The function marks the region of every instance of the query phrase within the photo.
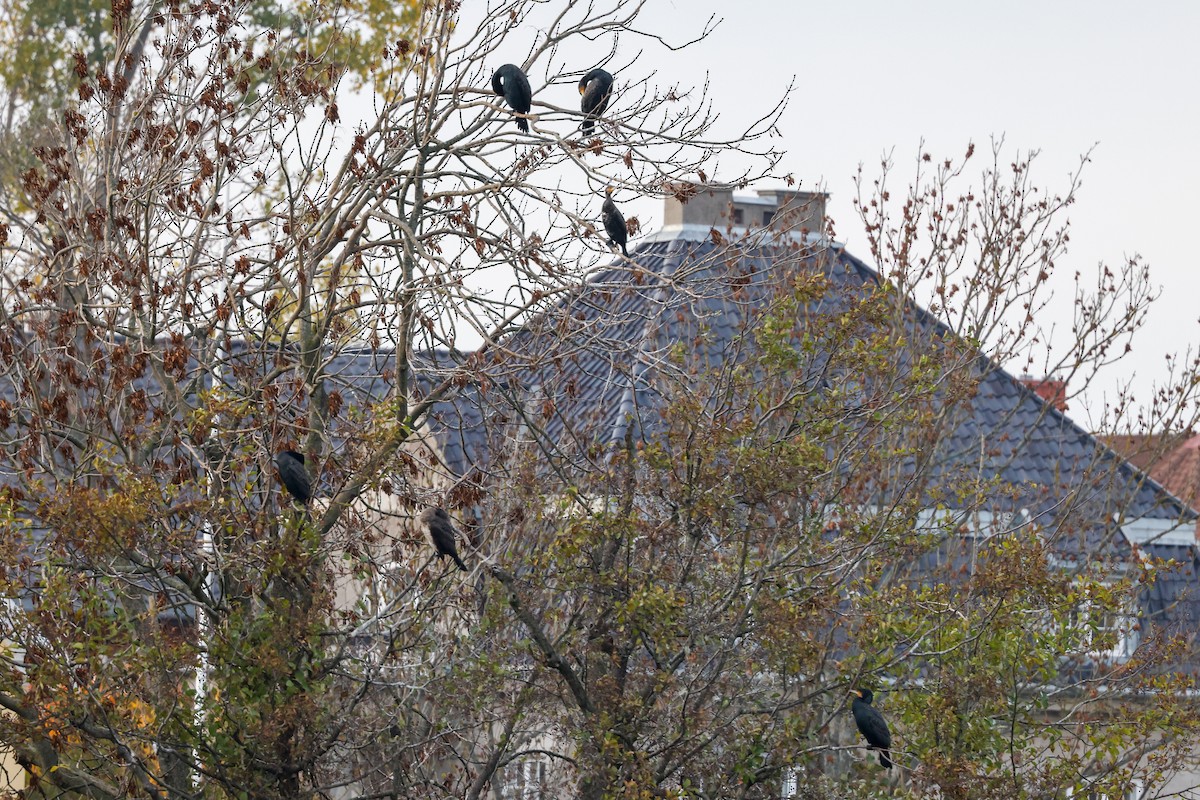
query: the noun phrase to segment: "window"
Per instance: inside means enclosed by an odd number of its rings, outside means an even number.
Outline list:
[[[14,598],[8,597],[4,597],[0,606],[0,630],[7,632],[14,630],[16,626],[15,618],[21,613],[21,605],[19,601]]]
[[[732,213],[732,220],[733,224],[740,225],[744,224],[744,213],[743,209],[735,208]]]
[[[792,800],[797,797],[798,789],[798,771],[793,768],[788,768],[783,771],[782,775],[780,796],[781,800]]]
[[[763,216],[762,221],[764,226],[770,225],[774,215],[774,210],[767,210],[763,212]]]
[[[421,586],[414,578],[412,564],[398,560],[372,561],[373,574],[359,583],[357,579],[348,589],[357,592],[355,610],[357,616],[355,628],[348,634],[346,655],[356,661],[377,666],[386,662],[410,660],[416,656],[406,652],[389,654],[389,630],[397,618],[404,618],[421,607]]]
[[[949,535],[953,534],[966,538],[985,540],[995,536],[1015,534],[1031,523],[1028,509],[1022,509],[1012,512],[995,512],[979,509],[959,509],[939,507],[923,509],[917,513],[914,529],[920,533]]]
[[[25,673],[25,648],[18,645],[15,640],[19,639],[19,617],[22,612],[22,606],[21,601],[7,596],[0,607],[0,656],[12,663],[21,673]],[[32,634],[36,641],[45,642],[45,637],[37,633]]]
[[[1130,780],[1128,788],[1124,794],[1124,800],[1143,800],[1144,794],[1144,788],[1143,783],[1140,779],[1134,778]],[[1078,796],[1087,800],[1109,800],[1109,795],[1103,792],[1095,790],[1085,790],[1078,793]],[[1067,787],[1065,793],[1065,797],[1072,799],[1077,796],[1074,787]]]
[[[1122,661],[1132,656],[1140,642],[1140,626],[1135,607],[1113,608],[1111,602],[1092,602],[1084,591],[1084,597],[1070,613],[1071,627],[1077,627],[1085,631],[1085,642],[1088,646],[1090,654],[1100,659],[1114,661]]]
[[[412,592],[413,596],[407,600],[415,608],[419,607],[420,595],[405,562],[401,561],[386,561],[378,564],[373,580],[370,613],[386,616],[397,612],[405,594]]]
[[[545,761],[531,759],[509,765],[503,770],[500,797],[504,800],[550,800],[550,795],[547,790],[547,766]]]

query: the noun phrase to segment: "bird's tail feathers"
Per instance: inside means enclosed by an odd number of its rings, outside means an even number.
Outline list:
[[[460,557],[455,553],[450,554],[451,557],[459,567],[461,571],[469,571],[468,568]]]
[[[521,117],[517,117],[516,120],[517,125],[520,131],[525,133],[529,133],[529,125],[527,119]]]
[[[881,749],[879,752],[879,763],[885,768],[890,770],[893,764],[890,758],[890,751]]]

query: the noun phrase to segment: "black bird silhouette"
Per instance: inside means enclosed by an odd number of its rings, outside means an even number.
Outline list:
[[[529,114],[531,107],[531,89],[526,75],[520,68],[512,64],[505,64],[496,70],[492,77],[492,88],[494,93],[499,96],[503,96],[506,102],[513,110],[522,114]],[[521,132],[528,132],[528,122],[525,118],[517,117],[516,122]]]
[[[585,74],[579,81],[578,88],[581,95],[581,109],[585,117],[581,126],[582,134],[586,137],[592,134],[595,120],[605,111],[608,105],[614,81],[613,75],[602,69],[596,68]]]
[[[467,567],[457,553],[455,542],[455,528],[453,522],[445,510],[439,507],[431,507],[421,513],[419,520],[427,529],[431,540],[437,551],[439,560],[444,555],[449,555],[462,571],[468,571]]]
[[[885,768],[890,770],[892,763],[890,756],[891,735],[886,722],[878,711],[872,707],[873,695],[872,690],[852,690],[856,697],[852,702],[852,712],[858,729],[867,741],[871,748],[879,751],[879,763]]]
[[[627,227],[623,216],[612,200],[613,186],[606,186],[606,198],[602,207],[602,220],[611,244],[619,245],[623,254],[627,259],[629,255],[626,246],[627,240]]]
[[[298,504],[307,504],[312,497],[311,480],[304,466],[305,457],[301,453],[291,450],[283,450],[276,455],[275,462],[281,479],[288,492]]]

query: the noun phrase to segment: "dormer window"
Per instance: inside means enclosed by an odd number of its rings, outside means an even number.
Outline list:
[[[1083,630],[1090,655],[1104,661],[1123,661],[1131,657],[1139,644],[1140,636],[1140,626],[1136,610],[1130,602],[1127,608],[1112,609],[1109,604],[1091,600],[1086,589],[1083,589],[1079,603],[1070,611],[1070,627]]]
[[[732,212],[732,220],[733,224],[738,225],[744,224],[744,210],[736,207]]]

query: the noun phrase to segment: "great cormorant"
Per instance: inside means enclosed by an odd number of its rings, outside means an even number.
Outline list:
[[[455,528],[451,519],[445,510],[439,507],[431,507],[422,512],[419,518],[420,522],[426,527],[431,540],[438,554],[439,559],[448,554],[463,572],[469,570],[457,553],[455,542]]]
[[[508,105],[515,111],[521,114],[529,114],[531,107],[531,88],[526,75],[520,68],[512,64],[505,64],[496,70],[492,77],[492,88],[494,93],[499,96],[503,96]],[[523,132],[528,132],[528,121],[522,117],[517,117],[516,121],[519,129]]]
[[[592,134],[595,120],[605,111],[608,105],[614,81],[613,75],[602,69],[596,68],[585,74],[579,81],[578,88],[581,95],[581,109],[585,117],[581,126],[582,134],[586,137]]]
[[[606,198],[602,207],[602,220],[611,244],[619,245],[624,256],[628,259],[627,242],[627,227],[623,216],[611,198],[613,187],[609,185],[606,189]]]
[[[892,763],[890,756],[891,736],[886,722],[881,715],[871,704],[873,700],[873,692],[869,690],[852,690],[856,697],[852,702],[852,712],[858,729],[867,741],[871,748],[879,751],[879,763],[885,768],[890,770]]]
[[[286,489],[296,503],[305,505],[312,497],[311,480],[304,466],[305,457],[301,453],[291,450],[283,450],[276,455],[275,462],[281,479]]]

